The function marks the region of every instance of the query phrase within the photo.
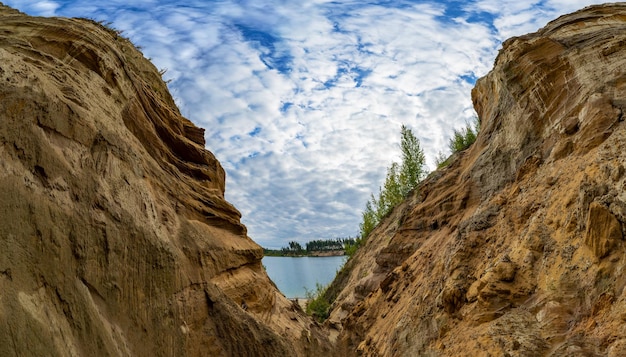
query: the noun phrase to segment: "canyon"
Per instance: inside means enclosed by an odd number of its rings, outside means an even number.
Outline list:
[[[623,116],[626,105],[626,4],[610,4],[590,7],[556,19],[537,32],[505,41],[490,73],[478,80],[471,96],[482,127],[474,145],[453,156],[448,165],[433,172],[377,226],[326,291],[333,304],[327,321],[320,325],[280,293],[261,266],[262,250],[248,235],[238,210],[225,200],[226,174],[215,156],[205,148],[204,131],[182,116],[158,70],[120,32],[88,19],[30,17],[0,3],[0,355],[81,356],[626,356],[626,244],[626,127]]]

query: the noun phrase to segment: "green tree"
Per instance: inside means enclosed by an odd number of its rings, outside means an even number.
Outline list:
[[[347,257],[352,257],[356,251],[359,245],[360,244],[357,244],[358,239],[357,241],[346,243],[344,247],[345,254],[349,256]]]
[[[362,240],[366,238],[375,227],[378,223],[377,215],[372,206],[372,202],[368,200],[365,209],[362,213],[362,223],[360,223],[360,237],[357,241],[357,245],[361,243]],[[376,201],[372,194],[372,200]]]
[[[381,187],[379,187],[378,199],[374,199],[372,195],[372,200],[374,208],[376,213],[377,223],[387,214],[387,209],[388,205],[387,198],[383,191]]]
[[[301,244],[295,241],[291,241],[287,244],[289,244],[289,250],[295,252],[300,252],[303,250]]]
[[[399,179],[402,195],[403,197],[407,197],[409,192],[417,187],[418,184],[426,173],[424,169],[425,161],[425,156],[419,141],[412,132],[413,131],[402,124],[401,131],[401,141],[402,163],[400,168]]]
[[[402,185],[400,181],[400,169],[397,163],[393,162],[387,170],[387,176],[385,179],[385,184],[383,187],[383,194],[385,197],[385,201],[387,205],[386,209],[387,213],[388,213],[404,199],[404,194],[402,191]]]
[[[399,165],[394,161],[388,169],[384,185],[379,188],[378,198],[371,194],[371,199],[367,202],[366,207],[362,214],[363,221],[360,225],[360,240],[357,240],[357,247],[364,240],[385,216],[414,190],[425,174],[424,166],[425,164],[425,156],[418,140],[410,129],[403,125],[401,128],[401,139],[402,163]]]
[[[383,188],[380,193],[381,198],[379,200],[380,209],[379,220],[383,218],[398,204],[404,199],[404,196],[400,180],[399,166],[397,163],[393,162],[387,171],[386,179]]]

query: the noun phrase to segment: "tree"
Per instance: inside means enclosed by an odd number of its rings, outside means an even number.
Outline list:
[[[371,201],[368,200],[365,209],[362,213],[362,222],[360,225],[360,237],[357,241],[357,244],[360,244],[362,240],[366,238],[375,227],[378,223],[377,217],[372,205]],[[372,199],[374,200],[373,194]]]
[[[399,166],[397,163],[393,162],[387,170],[385,182],[382,188],[379,188],[379,194],[376,200],[372,194],[372,200],[373,208],[376,214],[376,223],[383,219],[392,209],[404,199],[400,179]]]
[[[372,195],[373,207],[374,205],[377,221],[376,219],[377,224],[387,213],[387,206],[388,208],[387,198],[383,191],[381,187],[379,187],[378,199],[374,199]]]
[[[425,164],[425,156],[423,151],[421,148],[420,143],[411,130],[404,125],[401,126],[401,141],[402,163],[400,169],[399,179],[401,188],[402,196],[407,197],[409,192],[415,188],[421,180],[425,174],[424,166]]]
[[[400,178],[399,166],[397,163],[393,162],[387,171],[386,179],[383,187],[382,194],[385,198],[385,204],[387,205],[385,208],[385,215],[388,213],[398,204],[404,199],[404,195]]]
[[[290,251],[299,252],[303,250],[301,244],[295,241],[290,241],[289,244],[289,249]]]
[[[394,161],[388,169],[384,185],[380,187],[377,199],[372,193],[371,198],[367,203],[366,207],[362,214],[363,221],[360,225],[360,240],[357,240],[357,245],[361,243],[387,214],[404,199],[408,196],[409,192],[415,189],[423,177],[425,173],[424,167],[425,163],[425,157],[419,141],[410,129],[403,125],[401,126],[401,139],[402,163],[399,165]]]

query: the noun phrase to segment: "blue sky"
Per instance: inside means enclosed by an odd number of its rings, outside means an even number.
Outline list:
[[[107,21],[131,39],[158,68],[167,70],[165,77],[183,115],[205,129],[207,148],[217,156],[227,172],[226,198],[241,211],[250,237],[265,247],[281,247],[291,240],[305,242],[314,239],[356,236],[361,212],[370,194],[377,191],[391,162],[399,160],[399,135],[401,124],[407,124],[421,141],[431,169],[438,151],[445,151],[452,130],[462,127],[474,114],[469,95],[475,80],[489,72],[502,42],[509,37],[535,31],[554,18],[600,1],[578,0],[553,0],[531,1],[507,0],[390,1],[344,0],[220,0],[141,0],[137,1],[49,0],[44,1],[2,0],[5,4],[32,15],[86,17]]]

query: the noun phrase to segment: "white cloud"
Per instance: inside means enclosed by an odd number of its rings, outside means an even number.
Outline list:
[[[478,0],[473,2],[469,2],[465,5],[467,10],[474,11],[481,11],[489,13],[495,16],[493,23],[497,31],[498,38],[502,41],[513,36],[517,36],[536,31],[550,21],[555,19],[560,16],[583,8],[590,5],[597,4],[601,4],[605,2],[600,0],[537,0],[529,1],[507,0]]]
[[[34,14],[40,16],[56,16],[56,10],[60,7],[59,2],[47,0],[39,1],[13,0],[15,1],[4,1],[4,5],[10,6],[22,11]]]
[[[470,98],[471,83],[490,69],[501,41],[510,36],[534,31],[556,16],[599,1],[551,0],[544,1],[490,0],[467,1],[461,8],[456,2],[433,1],[363,2],[313,0],[303,1],[167,1],[161,0],[96,2],[84,0],[30,2],[4,1],[8,5],[35,14],[91,17],[112,22],[142,48],[159,68],[166,68],[171,89],[183,114],[206,129],[207,147],[214,152],[227,171],[227,198],[241,211],[251,237],[262,245],[278,247],[290,240],[302,241],[356,234],[362,209],[371,192],[376,192],[392,160],[398,160],[400,124],[408,124],[420,139],[431,166],[437,153],[445,148],[453,129],[462,127],[473,115]]]

